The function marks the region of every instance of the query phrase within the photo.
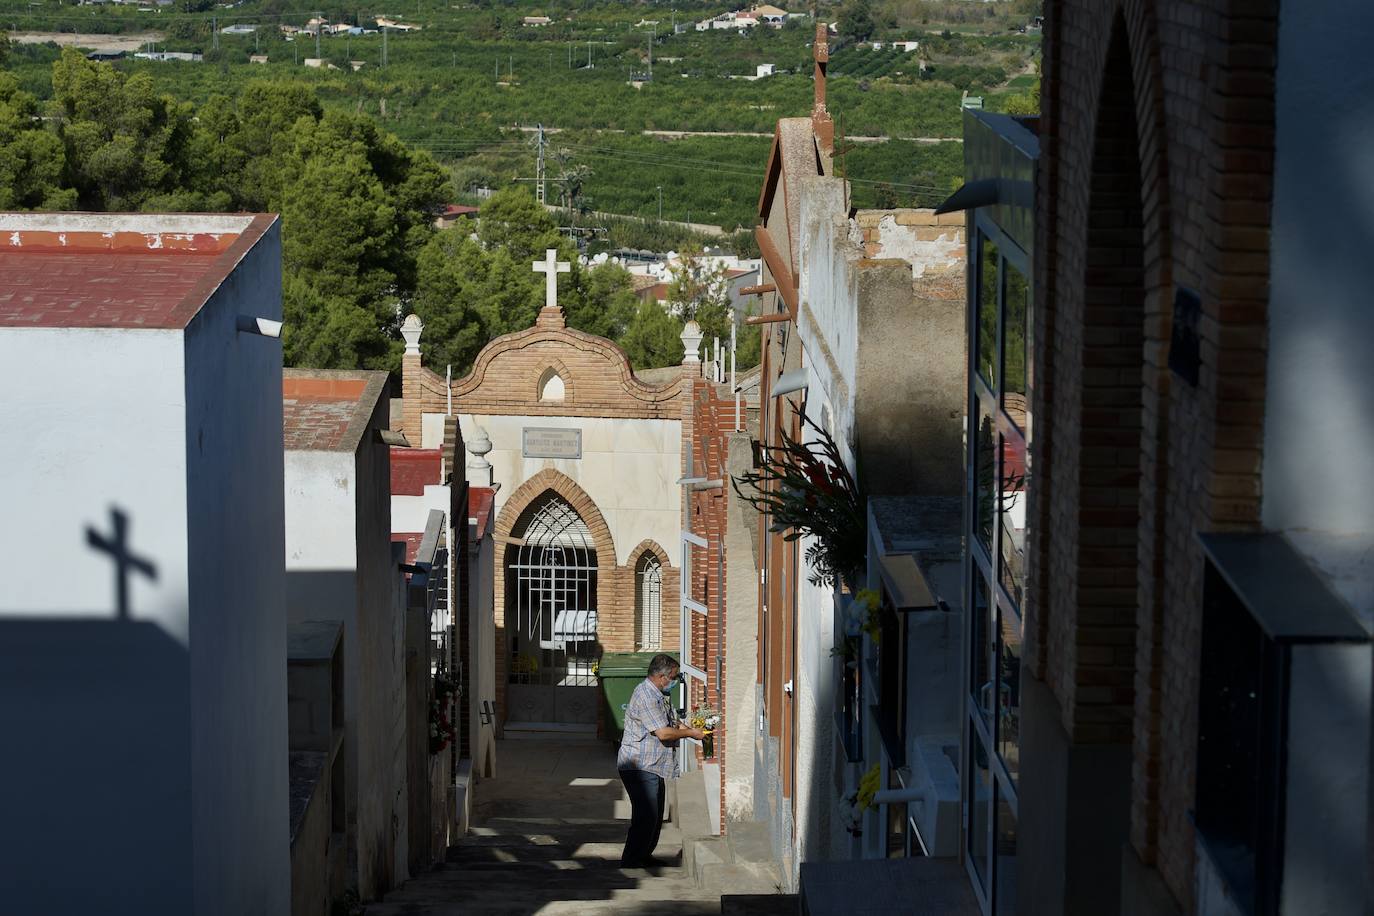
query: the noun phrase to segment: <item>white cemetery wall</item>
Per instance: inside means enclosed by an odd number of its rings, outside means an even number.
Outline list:
[[[681,527],[681,488],[676,482],[681,476],[681,422],[677,420],[463,415],[460,420],[464,441],[473,442],[477,425],[486,430],[494,447],[486,457],[492,466],[494,481],[500,484],[498,499],[507,498],[519,485],[545,468],[551,468],[569,477],[597,504],[609,528],[617,553],[616,564],[626,565],[635,546],[650,538],[675,558]],[[580,430],[580,458],[524,457],[524,430]]]
[[[435,509],[442,511],[447,518],[451,504],[451,492],[447,486],[425,485],[423,495],[391,495],[391,528],[394,533],[405,533],[424,532],[427,523],[429,512]]]
[[[0,330],[0,420],[8,432],[0,438],[0,724],[7,748],[0,758],[0,785],[5,785],[5,829],[0,831],[0,897],[12,911],[76,915],[103,910],[174,912],[189,910],[192,890],[191,796],[186,511],[186,417],[182,379],[183,352],[180,332],[32,328]],[[155,573],[129,572],[126,608],[119,612],[113,557],[88,543],[87,531],[111,538],[114,510],[127,519],[126,547]],[[103,748],[99,779],[92,779],[89,749]],[[102,825],[101,829],[73,831],[73,824]]]
[[[282,352],[280,341],[235,330],[238,314],[281,320],[279,222],[248,254],[202,308],[185,332],[187,509],[186,526],[189,548],[193,814],[195,909],[196,914],[288,913],[290,906],[290,866],[287,785],[282,773],[288,756],[286,693],[286,619],[283,550]]]
[[[1271,271],[1267,373],[1255,396],[1264,398],[1263,521],[1272,530],[1311,529],[1370,535],[1374,522],[1368,467],[1374,444],[1369,418],[1374,415],[1374,387],[1367,382],[1370,341],[1374,339],[1374,310],[1370,309],[1368,255],[1374,244],[1368,179],[1374,106],[1374,76],[1365,63],[1371,17],[1367,7],[1358,14],[1365,28],[1332,29],[1333,16],[1349,15],[1352,7],[1334,0],[1285,4],[1279,27]],[[1367,591],[1345,595],[1369,623],[1374,617],[1374,602]],[[1315,560],[1341,566],[1338,552],[1314,548]],[[1368,570],[1332,577],[1338,582],[1370,582]]]
[[[403,598],[396,592],[401,575],[391,556],[390,451],[377,435],[389,425],[389,403],[380,397],[354,454],[356,464],[355,541],[357,545],[359,672],[359,742],[358,775],[360,790],[358,802],[359,888],[364,900],[375,899],[407,878],[408,815],[405,756],[405,644]]]
[[[345,807],[350,825],[356,825],[358,788],[358,644],[356,551],[354,515],[356,482],[353,454],[339,451],[285,451],[285,551],[287,618],[294,622],[314,619],[342,621],[344,627]],[[357,840],[351,826],[350,845]]]

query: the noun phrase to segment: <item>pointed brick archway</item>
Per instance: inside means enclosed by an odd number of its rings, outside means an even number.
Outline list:
[[[646,553],[655,556],[661,565],[664,612],[661,627],[662,646],[676,647],[679,636],[679,622],[675,608],[680,579],[678,566],[672,565],[669,552],[651,538],[641,542],[630,552],[624,565],[619,564],[611,530],[598,504],[570,477],[547,467],[516,488],[498,514],[493,533],[497,545],[493,597],[496,637],[495,657],[497,718],[503,729],[508,718],[507,589],[505,570],[507,548],[519,540],[513,533],[525,513],[547,495],[554,494],[571,506],[585,524],[596,552],[597,641],[602,652],[629,652],[635,650],[636,565]]]
[[[596,559],[595,608],[600,616],[604,613],[607,625],[613,625],[616,614],[615,587],[616,555],[612,535],[603,515],[593,500],[572,479],[557,471],[546,468],[527,480],[517,488],[500,512],[494,530],[494,539],[499,546],[492,561],[498,564],[494,578],[494,607],[496,638],[496,660],[497,703],[503,725],[511,719],[512,689],[509,685],[510,669],[510,626],[517,625],[509,620],[510,584],[507,568],[513,549],[521,540],[514,535],[515,528],[534,505],[549,495],[556,496],[575,512],[586,527]],[[563,690],[567,694],[577,693],[579,706],[591,701],[592,692],[584,686]],[[555,713],[546,717],[534,716],[549,722],[558,721]],[[588,710],[589,721],[595,721],[595,711]],[[601,623],[597,620],[598,640]],[[523,687],[519,689],[528,693],[531,688]],[[528,709],[521,717],[528,718]]]

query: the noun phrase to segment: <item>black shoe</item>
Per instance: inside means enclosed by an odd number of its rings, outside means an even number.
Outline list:
[[[674,863],[652,856],[642,860],[641,867],[664,868],[671,867]]]

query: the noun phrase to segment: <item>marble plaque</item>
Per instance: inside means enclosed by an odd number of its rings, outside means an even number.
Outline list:
[[[522,448],[524,458],[547,458],[578,459],[582,458],[581,429],[537,428],[528,427],[523,429]]]

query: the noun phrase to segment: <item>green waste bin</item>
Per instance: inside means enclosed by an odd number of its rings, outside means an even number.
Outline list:
[[[600,660],[598,670],[606,712],[605,720],[608,737],[618,746],[623,735],[626,708],[636,687],[646,678],[649,664],[657,652],[638,652],[634,653],[604,653]],[[676,653],[665,653],[677,659]]]

